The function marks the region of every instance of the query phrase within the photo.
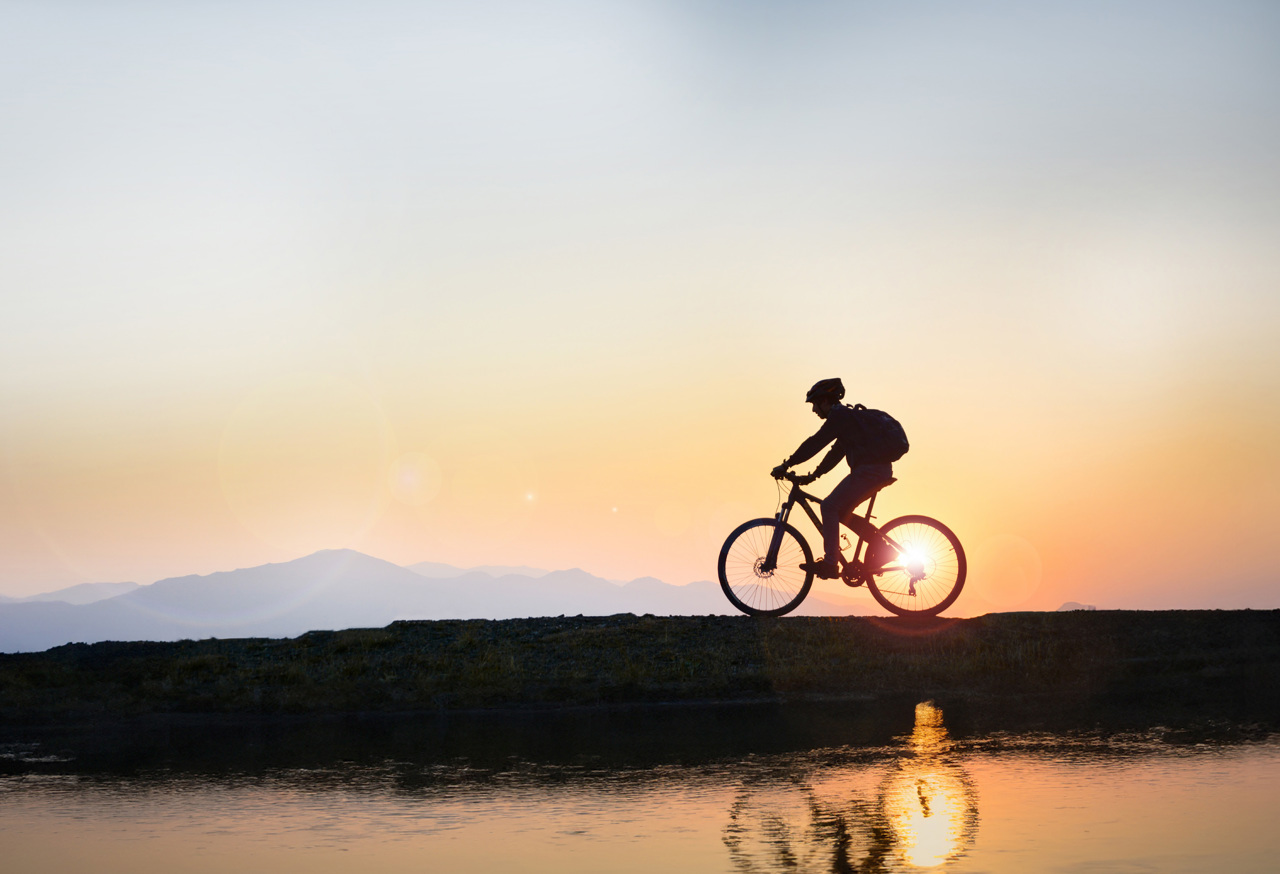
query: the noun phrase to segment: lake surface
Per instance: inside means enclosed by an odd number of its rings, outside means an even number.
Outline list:
[[[626,750],[580,742],[562,725],[526,724],[516,734],[488,737],[462,756],[435,731],[426,754],[424,736],[375,726],[334,738],[303,725],[288,743],[242,731],[216,742],[166,727],[163,742],[143,738],[136,749],[106,760],[87,740],[11,743],[0,748],[9,773],[0,777],[0,854],[5,872],[337,872],[358,871],[754,872],[793,871],[1102,872],[1271,872],[1280,864],[1280,834],[1273,824],[1280,802],[1280,739],[1257,731],[1210,737],[1158,728],[1109,732],[989,731],[954,734],[944,709],[922,702],[884,722],[883,713],[849,721],[854,742],[831,745],[769,743],[760,735],[723,731],[729,755],[716,755],[716,723],[680,718],[659,726],[668,742],[637,752],[642,736],[624,736]],[[473,741],[485,731],[465,724],[460,731]],[[671,732],[699,733],[674,744]],[[230,743],[235,755],[211,748]]]

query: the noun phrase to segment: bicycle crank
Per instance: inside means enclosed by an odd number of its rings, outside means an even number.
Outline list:
[[[863,585],[865,581],[865,568],[862,562],[855,560],[845,562],[840,577],[845,584],[850,587],[858,587]]]

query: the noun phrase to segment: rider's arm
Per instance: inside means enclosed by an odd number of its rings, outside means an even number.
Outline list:
[[[786,467],[793,467],[813,457],[824,447],[835,439],[837,435],[835,425],[828,419],[814,435],[804,441],[792,455],[782,463]]]
[[[834,468],[845,455],[839,444],[835,444],[828,452],[809,476],[813,479],[819,478]]]

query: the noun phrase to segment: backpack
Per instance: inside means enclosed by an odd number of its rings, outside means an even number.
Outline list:
[[[860,403],[851,408],[858,414],[856,419],[861,430],[861,440],[868,463],[888,463],[899,460],[909,450],[909,443],[902,425],[889,414],[881,410],[869,409]]]

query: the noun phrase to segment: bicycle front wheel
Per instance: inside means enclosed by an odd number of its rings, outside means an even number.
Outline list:
[[[962,590],[967,571],[967,563],[963,549],[956,535],[942,523],[925,516],[904,516],[889,522],[880,529],[882,535],[897,547],[896,555],[884,564],[880,570],[872,569],[868,576],[868,587],[877,602],[892,613],[902,616],[930,616],[938,614],[953,604]]]
[[[776,566],[771,569],[764,568],[772,539],[779,525],[776,519],[766,518],[747,521],[729,535],[720,553],[718,565],[720,584],[729,601],[747,615],[780,616],[791,611],[801,603],[811,588],[813,573],[800,568],[801,563],[813,561],[810,547],[796,529],[785,523],[781,525],[781,536]]]

